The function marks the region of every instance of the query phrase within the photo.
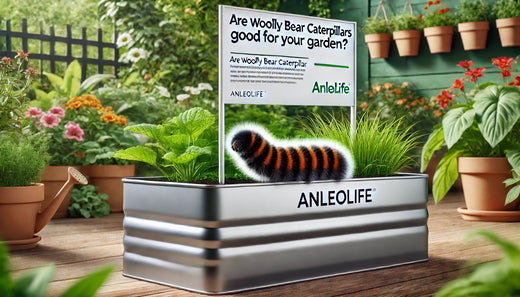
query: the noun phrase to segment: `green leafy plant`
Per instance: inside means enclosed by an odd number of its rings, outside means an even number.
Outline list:
[[[46,164],[45,145],[37,142],[38,136],[34,139],[28,136],[21,136],[17,134],[11,135],[6,133],[0,134],[0,187],[13,187],[26,186],[39,181],[42,173]]]
[[[28,54],[24,53],[21,49],[14,58],[14,60],[8,57],[3,57],[0,61],[0,130],[10,130],[8,131],[19,130],[18,120],[23,119],[22,107],[26,102],[26,94],[29,87],[36,74],[35,70],[30,67],[26,69],[26,65],[28,62]]]
[[[423,10],[430,10],[430,12],[424,15],[424,27],[447,26],[452,26],[456,23],[452,15],[451,17],[451,9],[438,0],[434,1],[428,1]]]
[[[95,74],[87,78],[82,83],[81,79],[82,75],[81,66],[77,60],[73,60],[66,69],[63,77],[49,72],[43,72],[49,81],[51,86],[51,92],[46,92],[38,88],[35,88],[35,92],[37,101],[34,103],[43,108],[48,108],[55,103],[62,103],[74,97],[88,93],[99,83],[106,80],[114,78],[113,74]]]
[[[213,152],[217,144],[217,131],[215,126],[216,118],[212,113],[199,107],[187,110],[159,125],[149,124],[140,124],[127,127],[126,131],[142,134],[150,138],[145,145],[140,145],[116,152],[113,157],[123,159],[144,162],[153,166],[157,169],[169,180],[187,182],[192,182],[215,177],[216,160]]]
[[[479,157],[506,157],[516,174],[520,174],[520,136],[518,132],[520,125],[520,76],[516,77],[514,82],[507,82],[511,74],[511,63],[517,63],[511,58],[502,57],[491,60],[500,69],[505,82],[503,86],[490,82],[479,85],[477,78],[482,77],[483,67],[472,68],[473,63],[469,61],[460,62],[459,66],[466,70],[465,76],[470,78],[470,82],[474,84],[474,89],[468,90],[464,85],[464,79],[456,79],[452,87],[447,90],[442,90],[441,94],[437,96],[438,103],[443,109],[450,107],[443,117],[441,125],[437,126],[430,135],[423,148],[421,159],[421,170],[424,171],[435,151],[445,148],[446,152],[437,167],[433,180],[433,195],[436,202],[441,201],[458,177],[457,164],[457,158],[466,156]],[[512,202],[518,196],[514,196],[518,189],[509,191],[505,204]],[[453,90],[460,90],[459,102],[454,105]]]
[[[393,29],[392,25],[388,19],[387,21],[384,17],[378,16],[380,17],[371,17],[367,18],[363,24],[362,28],[362,32],[365,34],[373,34],[390,33],[394,30]]]
[[[482,230],[469,234],[468,239],[475,237],[477,235],[483,236],[502,249],[505,254],[504,258],[498,261],[482,264],[476,267],[474,271],[468,275],[450,282],[440,289],[435,295],[437,297],[450,297],[477,296],[487,297],[518,296],[520,289],[520,254],[520,248],[512,242],[498,236],[491,232]]]
[[[484,21],[488,21],[489,13],[489,5],[481,0],[476,0],[470,1],[462,0],[459,7],[457,8],[456,15],[456,22],[459,23],[473,22]]]
[[[497,19],[516,17],[520,17],[520,2],[516,0],[498,0],[493,4],[491,12],[493,16]]]
[[[110,213],[110,207],[106,201],[108,200],[108,196],[104,193],[97,193],[98,187],[91,185],[83,185],[72,189],[70,203],[68,209],[68,216],[73,218],[80,217],[89,218],[94,217],[94,218],[106,216]]]
[[[312,119],[306,125],[307,132],[313,137],[330,139],[336,141],[349,149],[352,153],[355,165],[354,174],[357,177],[371,177],[392,175],[407,166],[413,164],[414,160],[409,154],[416,146],[417,134],[410,131],[411,126],[403,127],[402,123],[402,119],[396,119],[389,121],[381,121],[378,115],[373,117],[365,116],[361,117],[356,126],[356,130],[354,136],[351,135],[350,123],[346,118],[342,117],[338,118],[331,115],[327,117],[318,116]]]
[[[414,16],[411,11],[410,14],[409,14],[405,12],[403,14],[397,15],[393,15],[390,19],[390,23],[393,29],[393,31],[414,30],[421,30],[424,26],[424,20],[421,15],[415,16]]]
[[[16,279],[12,279],[9,273],[8,257],[7,248],[4,243],[0,241],[0,296],[5,297],[43,297],[47,290],[48,284],[51,282],[56,270],[55,266],[52,264],[30,270],[21,275]],[[75,284],[66,289],[63,293],[58,296],[63,297],[68,297],[79,296],[86,297],[95,296],[96,293],[106,280],[114,269],[112,266],[105,266],[78,280]]]

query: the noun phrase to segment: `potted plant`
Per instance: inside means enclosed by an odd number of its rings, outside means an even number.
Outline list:
[[[396,124],[390,128],[377,121],[368,121],[358,125],[359,129],[351,151],[358,151],[356,170],[379,176],[374,178],[363,177],[337,181],[332,180],[281,182],[263,182],[241,181],[234,183],[216,184],[207,178],[215,180],[217,131],[214,114],[200,108],[191,108],[160,125],[140,124],[125,129],[151,137],[147,144],[119,151],[115,157],[142,161],[157,167],[164,177],[137,177],[125,178],[125,232],[124,275],[202,292],[220,293],[254,288],[365,269],[425,260],[427,256],[427,236],[426,217],[427,185],[426,176],[414,174],[394,174],[395,170],[410,161],[408,157],[403,157],[413,139],[400,137],[401,126]],[[350,142],[350,123],[317,119],[316,126],[321,123],[330,128],[329,139],[337,139],[333,135]],[[398,155],[384,154],[391,142]],[[364,164],[366,151],[370,151],[368,163]],[[174,177],[177,182],[167,180],[164,176]],[[317,128],[308,133],[319,133]],[[293,142],[281,142],[287,146]]]
[[[110,106],[103,106],[96,96],[89,94],[75,96],[65,104],[66,113],[65,122],[68,122],[64,127],[71,138],[78,140],[75,144],[73,154],[79,158],[83,173],[89,177],[89,183],[98,187],[99,192],[107,194],[111,212],[121,212],[123,204],[123,185],[121,179],[125,177],[133,176],[135,171],[135,165],[123,160],[113,158],[113,154],[118,150],[133,146],[139,142],[131,133],[124,131],[127,121],[125,116],[116,114]]]
[[[485,49],[489,27],[488,14],[489,16],[489,5],[481,0],[467,1],[463,0],[457,10],[457,15],[456,19],[458,28],[463,44],[464,50],[476,50]]]
[[[502,47],[520,46],[520,3],[515,0],[498,0],[493,4],[492,9],[492,13],[496,19],[496,25],[499,32]]]
[[[395,15],[391,17],[391,24],[394,31],[392,33],[398,50],[399,56],[405,57],[408,56],[418,56],[421,36],[421,31],[423,27],[423,19],[421,14],[414,16],[411,4],[408,2],[404,5],[403,13],[399,15]],[[407,6],[409,9],[409,14],[406,10]]]
[[[450,13],[451,9],[449,7],[445,7],[441,1],[438,0],[434,1],[428,1],[423,10],[430,10],[430,12],[424,14],[424,33],[428,43],[430,53],[446,53],[451,52],[451,48],[453,36],[453,30],[454,20]]]
[[[384,8],[383,2],[380,2],[378,8],[374,17],[370,17],[366,19],[362,27],[362,31],[365,35],[365,41],[367,44],[371,58],[388,58],[389,54],[390,45],[392,28],[387,17],[386,12]],[[383,12],[383,16],[377,16],[381,8]]]
[[[502,86],[492,82],[479,85],[478,80],[486,69],[482,67],[473,68],[473,63],[469,61],[461,61],[458,65],[465,70],[465,76],[474,86],[470,91],[464,84],[464,78],[456,79],[452,87],[438,95],[437,99],[442,108],[448,108],[440,125],[431,133],[422,151],[422,168],[424,169],[434,152],[446,146],[446,151],[436,170],[433,182],[433,195],[437,203],[441,200],[458,177],[460,172],[467,209],[458,210],[477,218],[497,220],[499,216],[494,211],[508,210],[515,211],[519,204],[518,193],[520,187],[508,187],[518,181],[517,175],[520,171],[520,165],[517,161],[520,153],[520,138],[517,132],[520,116],[520,76],[516,76],[514,81],[510,81],[512,64],[517,62],[511,58],[501,57],[491,60],[500,70],[505,82]],[[460,92],[456,103],[453,92]],[[495,182],[489,185],[490,189],[484,188],[487,182]],[[475,180],[477,184],[467,185],[467,183]],[[487,161],[494,162],[488,165]]]

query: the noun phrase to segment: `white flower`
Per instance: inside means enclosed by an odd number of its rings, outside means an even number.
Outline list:
[[[200,90],[208,90],[212,91],[213,89],[211,85],[212,84],[206,83],[199,83],[197,87]]]
[[[134,63],[135,63],[141,59],[144,59],[146,55],[146,51],[144,49],[140,48],[131,48],[127,54],[128,60],[129,60]]]
[[[166,88],[162,86],[156,86],[157,91],[158,90],[160,95],[164,97],[170,98],[170,93],[167,88]]]
[[[131,35],[128,33],[122,33],[118,38],[116,42],[118,48],[128,45],[132,40]]]
[[[201,91],[200,89],[196,88],[191,88],[190,93],[193,95],[199,95]]]
[[[188,94],[180,94],[176,96],[176,99],[179,101],[183,101],[189,98],[191,96]]]
[[[183,90],[186,92],[191,92],[191,90],[195,87],[190,86],[187,86],[183,87]]]

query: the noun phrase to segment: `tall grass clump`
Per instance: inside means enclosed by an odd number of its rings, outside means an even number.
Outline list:
[[[354,175],[357,177],[366,177],[387,176],[392,175],[404,168],[414,164],[415,161],[412,152],[417,146],[418,134],[412,131],[412,127],[403,125],[402,118],[385,121],[381,120],[379,116],[369,117],[365,115],[361,117],[358,123],[353,138],[350,129],[351,125],[348,119],[344,117],[338,117],[331,114],[324,116],[316,116],[309,119],[308,123],[304,124],[305,130],[311,137],[331,139],[343,145],[351,151],[355,162],[355,171]]]

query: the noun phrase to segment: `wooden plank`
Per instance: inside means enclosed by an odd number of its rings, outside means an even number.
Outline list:
[[[368,296],[430,296],[449,281],[466,273],[478,263],[496,260],[502,258],[502,252],[488,241],[478,237],[467,243],[463,242],[467,234],[475,230],[488,229],[520,245],[519,223],[471,222],[462,220],[455,208],[465,205],[461,192],[450,192],[440,204],[435,205],[431,199],[428,205],[429,215],[429,261],[425,262],[350,274],[238,293],[229,296],[337,296],[345,295]],[[196,293],[126,277],[122,275],[123,231],[122,222],[123,214],[112,214],[106,217],[97,219],[54,219],[41,233],[43,239],[38,247],[32,250],[12,252],[10,258],[15,277],[28,269],[55,262],[57,268],[55,277],[49,288],[48,296],[57,296],[79,278],[106,264],[115,265],[115,270],[100,291],[98,296],[204,296]]]

